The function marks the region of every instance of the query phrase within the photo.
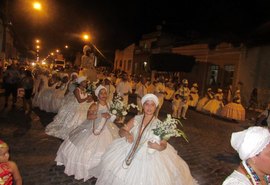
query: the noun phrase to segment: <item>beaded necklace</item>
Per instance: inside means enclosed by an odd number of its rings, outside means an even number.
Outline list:
[[[130,165],[136,153],[141,140],[141,138],[145,130],[152,121],[154,117],[154,114],[148,122],[145,127],[143,127],[144,117],[145,119],[145,114],[144,114],[141,124],[139,128],[138,136],[137,137],[136,141],[133,145],[133,146],[125,160],[125,164],[128,166]]]
[[[246,161],[242,161],[242,163],[241,163],[243,167],[247,174],[246,175],[247,178],[251,181],[253,185],[258,185],[262,184],[260,183],[261,181],[257,174],[256,173],[253,169]],[[269,175],[265,175],[264,178],[265,181],[267,185],[270,185],[270,177]]]
[[[96,132],[95,123],[96,118],[93,122],[93,127],[92,131],[95,136],[96,134],[96,136],[101,134],[101,133],[104,129],[107,122],[108,118],[107,118],[104,123],[100,131],[98,132]],[[107,111],[109,109],[107,104],[106,103]],[[97,108],[99,108],[99,102],[97,105]]]

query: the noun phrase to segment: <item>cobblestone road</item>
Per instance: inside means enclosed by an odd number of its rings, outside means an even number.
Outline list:
[[[95,179],[91,179],[85,182],[74,180],[72,176],[68,176],[63,173],[64,168],[55,165],[54,159],[56,155],[56,152],[62,141],[58,139],[48,136],[44,132],[44,128],[53,118],[54,114],[48,113],[35,109],[31,117],[26,117],[20,109],[20,103],[14,108],[3,109],[3,97],[0,97],[0,126],[0,137],[8,143],[10,147],[10,153],[11,157],[18,165],[24,181],[24,185],[74,185],[95,184]],[[189,109],[187,120],[182,121],[184,126],[182,130],[187,134],[189,143],[180,138],[173,138],[169,141],[175,148],[179,154],[189,165],[193,176],[198,180],[201,185],[220,185],[228,174],[229,175],[239,162],[239,158],[230,145],[230,136],[232,132],[242,130],[253,123],[249,121],[238,123],[228,121],[202,114]],[[258,115],[254,112],[247,112],[247,119]],[[165,116],[167,112],[161,111],[161,117]],[[163,110],[170,110],[168,104]],[[36,121],[37,114],[41,119]]]

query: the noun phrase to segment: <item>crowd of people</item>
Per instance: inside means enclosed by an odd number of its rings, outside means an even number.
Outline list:
[[[168,79],[160,75],[154,80],[141,76],[130,76],[124,72],[107,72],[99,73],[94,66],[95,60],[90,47],[84,46],[83,53],[81,71],[70,73],[50,72],[45,69],[24,70],[19,71],[12,65],[7,69],[4,75],[5,89],[5,107],[7,107],[9,95],[13,94],[12,107],[16,103],[18,88],[24,89],[22,95],[25,114],[31,114],[32,107],[37,107],[43,111],[57,113],[52,122],[45,127],[45,134],[59,138],[63,141],[57,152],[55,160],[57,164],[66,166],[64,172],[68,175],[74,175],[74,179],[81,179],[85,181],[93,177],[97,178],[97,185],[133,185],[137,184],[162,185],[177,185],[181,184],[190,185],[199,184],[192,176],[187,164],[177,153],[175,149],[164,138],[155,143],[151,140],[154,136],[153,131],[159,121],[159,114],[165,99],[171,101],[171,112],[173,117],[179,119],[186,119],[189,106],[198,111],[220,116],[239,121],[245,120],[245,110],[241,103],[240,90],[236,90],[224,106],[223,90],[219,88],[215,94],[209,87],[204,97],[199,98],[199,88],[197,83],[193,83],[190,89],[188,80],[184,79],[179,83],[173,79]],[[270,159],[260,160],[254,159],[262,153],[263,157],[267,158],[270,138],[268,130],[260,127],[255,127],[241,133],[232,135],[232,145],[238,151],[243,162],[244,170],[241,166],[223,183],[227,185],[237,181],[248,181],[244,175],[252,168],[259,175],[260,179],[269,173],[264,166],[257,167],[254,162],[255,160],[259,163],[267,162],[269,167]],[[112,113],[110,108],[116,95],[120,96],[125,107],[130,104],[129,95],[136,95],[135,103],[138,107],[138,115],[120,127],[114,123],[116,116]],[[7,157],[4,161],[1,157],[5,156],[8,148],[6,143],[0,140],[0,167],[4,162],[13,174],[17,184],[21,184],[21,179],[19,171],[13,163],[8,163]],[[248,149],[249,144],[244,137],[254,138],[249,141],[255,145]],[[263,133],[264,138],[252,136],[254,133]],[[0,183],[2,178],[0,170]]]

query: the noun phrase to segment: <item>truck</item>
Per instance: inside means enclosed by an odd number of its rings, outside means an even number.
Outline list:
[[[66,64],[65,60],[57,59],[55,59],[53,63],[53,70],[57,70],[62,71],[65,69],[66,65]]]

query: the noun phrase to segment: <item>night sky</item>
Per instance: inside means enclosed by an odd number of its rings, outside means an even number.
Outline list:
[[[92,42],[106,55],[110,56],[114,53],[115,49],[122,49],[132,43],[138,41],[142,34],[154,31],[157,24],[162,24],[164,29],[172,32],[184,38],[191,33],[195,33],[199,38],[210,37],[225,37],[229,35],[235,38],[246,39],[249,34],[255,33],[259,26],[270,20],[270,5],[269,0],[259,0],[250,2],[246,1],[232,0],[202,0],[198,1],[192,0],[164,1],[139,1],[128,0],[124,1],[96,0],[39,0],[43,5],[43,11],[39,13],[31,9],[31,0],[9,0],[9,9],[10,17],[15,31],[22,43],[29,47],[33,44],[33,40],[38,37],[42,40],[43,53],[62,47],[66,44],[70,45],[74,50],[80,50],[84,44],[79,37],[82,32],[86,31],[92,34]]]

